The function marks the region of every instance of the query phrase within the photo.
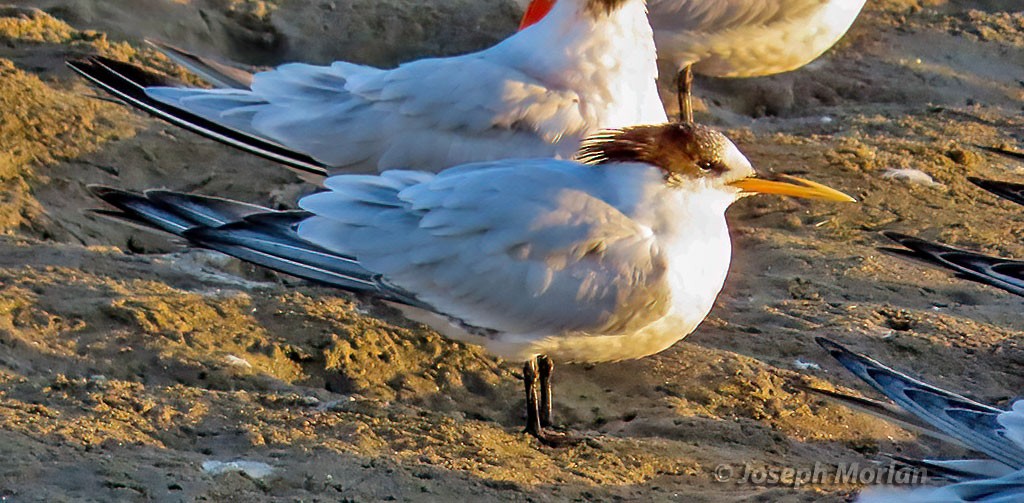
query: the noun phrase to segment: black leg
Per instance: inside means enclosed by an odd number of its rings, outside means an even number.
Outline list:
[[[523,371],[526,396],[527,417],[526,432],[542,440],[542,434],[539,410],[538,389],[537,383],[538,377],[537,359],[530,359],[524,365]]]
[[[544,427],[552,427],[552,382],[551,382],[554,366],[553,361],[546,356],[542,355],[536,358],[539,374],[539,390],[540,394],[539,409],[540,426]]]
[[[687,123],[693,123],[692,92],[692,83],[693,77],[691,65],[687,65],[677,74],[677,99],[680,112],[680,121]]]
[[[523,368],[526,397],[527,417],[526,432],[545,445],[552,447],[563,447],[577,444],[582,440],[566,434],[545,429],[542,425],[542,404],[543,383],[545,379],[550,386],[550,376],[553,365],[547,357],[532,358],[525,363]],[[550,422],[550,390],[546,392],[547,398],[547,421]],[[543,377],[546,372],[547,378]]]

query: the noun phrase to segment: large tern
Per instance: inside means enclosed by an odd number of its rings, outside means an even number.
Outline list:
[[[649,19],[653,29],[659,60],[678,74],[680,99],[689,100],[690,71],[713,77],[752,77],[769,75],[795,70],[813,61],[835,44],[848,30],[864,6],[866,0],[648,0]],[[521,22],[521,29],[539,21],[558,3],[567,0],[532,0]],[[692,121],[692,113],[687,101],[680,103],[680,111]]]
[[[819,337],[818,342],[847,369],[893,401],[902,409],[890,409],[886,404],[837,392],[815,390],[860,410],[871,412],[904,425],[910,424],[940,438],[948,439],[988,456],[986,460],[901,460],[925,468],[927,473],[949,479],[954,483],[941,487],[927,487],[910,490],[876,489],[864,492],[857,501],[864,503],[897,501],[905,503],[1011,502],[1024,501],[1024,400],[1017,400],[1008,411],[986,405],[921,381],[886,366],[864,355],[853,352],[839,344]]]
[[[326,191],[301,198],[301,211],[281,212],[219,198],[153,190],[141,194],[99,187],[93,192],[119,210],[117,216],[179,235],[194,243],[279,271],[377,297],[399,308],[411,319],[426,323],[452,339],[477,344],[505,359],[526,362],[527,432],[552,445],[565,437],[549,430],[551,404],[550,377],[554,362],[606,362],[639,358],[658,353],[693,332],[709,312],[726,278],[732,252],[724,211],[738,198],[760,192],[850,202],[851,197],[819,184],[801,179],[770,180],[758,176],[744,155],[722,134],[699,124],[666,124],[602,131],[585,141],[575,161],[548,159],[504,160],[463,165],[436,173],[391,170],[378,175],[336,175],[325,180]]]
[[[71,68],[101,88],[133,106],[192,131],[316,175],[347,173],[376,173],[392,167],[436,172],[463,163],[523,157],[572,158],[584,137],[600,129],[665,122],[666,115],[657,90],[657,67],[654,43],[643,0],[562,0],[546,19],[488,49],[461,56],[418,60],[387,70],[340,61],[327,66],[290,63],[250,77],[224,66],[205,65],[203,60],[191,58],[189,64],[220,89],[182,88],[166,79],[129,64],[98,57],[68,63]]]

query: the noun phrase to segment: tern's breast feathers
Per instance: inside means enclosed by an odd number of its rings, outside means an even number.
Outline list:
[[[489,163],[466,166],[434,176],[404,172],[387,172],[381,177],[335,177],[326,182],[331,191],[303,198],[300,206],[318,215],[299,226],[300,236],[333,250],[355,256],[361,264],[414,294],[440,312],[474,326],[514,334],[592,333],[597,334],[629,332],[661,318],[670,308],[671,294],[666,279],[666,259],[652,230],[613,206],[624,180],[607,180],[605,170],[563,161],[537,160]],[[628,178],[662,185],[657,169],[630,168]]]

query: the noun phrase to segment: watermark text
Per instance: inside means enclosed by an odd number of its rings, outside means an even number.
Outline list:
[[[849,463],[829,464],[817,462],[812,466],[774,466],[749,463],[735,464],[723,463],[714,468],[713,477],[717,482],[747,485],[798,487],[810,485],[814,486],[843,485],[871,485],[910,486],[926,484],[930,480],[926,469],[892,463],[888,465],[869,463]]]

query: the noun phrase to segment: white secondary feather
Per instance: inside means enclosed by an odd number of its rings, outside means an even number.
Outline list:
[[[462,321],[454,325],[439,317],[413,315],[414,319],[430,322],[448,335],[485,346],[500,356],[521,361],[542,353],[560,361],[604,361],[642,357],[662,350],[692,332],[709,311],[726,277],[731,249],[724,214],[738,191],[699,184],[682,189],[667,187],[661,170],[648,164],[626,163],[591,167],[568,161],[546,159],[488,162],[459,167],[436,175],[392,170],[379,176],[340,176],[326,179],[328,191],[302,198],[300,207],[317,215],[299,224],[300,237],[338,253],[356,257],[361,265],[384,276],[388,282],[413,293],[440,314]]]
[[[650,20],[654,30],[659,57],[677,70],[691,63],[695,72],[715,77],[751,77],[790,71],[805,65],[833,46],[848,30],[865,4],[865,0],[649,0]]]
[[[250,90],[209,90],[160,87],[146,89],[149,97],[305,154],[335,168],[332,172],[375,172],[390,168],[436,171],[466,162],[527,157],[571,157],[584,136],[600,128],[664,122],[666,117],[656,89],[657,68],[653,37],[642,0],[629,0],[609,15],[589,12],[586,0],[562,0],[543,21],[487,50],[458,57],[420,60],[387,70],[341,62],[326,66],[290,64],[255,75]]]

